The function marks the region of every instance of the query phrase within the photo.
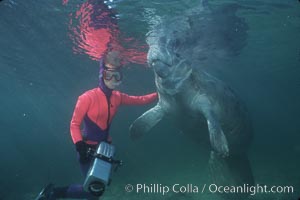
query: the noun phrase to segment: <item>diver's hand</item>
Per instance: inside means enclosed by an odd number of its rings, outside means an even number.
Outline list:
[[[90,158],[88,154],[89,147],[88,143],[87,145],[84,141],[80,141],[75,144],[76,150],[79,154],[79,159],[80,163],[88,163],[90,160]]]

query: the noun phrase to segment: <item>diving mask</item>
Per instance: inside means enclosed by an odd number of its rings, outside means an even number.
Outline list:
[[[113,76],[116,81],[121,81],[123,77],[122,78],[122,74],[120,70],[111,69],[107,68],[105,68],[103,72],[103,78],[108,81],[112,80]]]

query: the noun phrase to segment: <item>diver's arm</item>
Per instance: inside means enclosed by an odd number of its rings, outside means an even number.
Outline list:
[[[80,141],[82,141],[82,137],[80,127],[84,117],[88,110],[90,102],[88,95],[84,94],[78,98],[73,114],[70,125],[70,131],[73,142],[75,144]]]
[[[150,103],[157,99],[158,96],[156,92],[150,94],[141,96],[130,96],[124,93],[121,93],[121,104],[130,105],[141,105]]]

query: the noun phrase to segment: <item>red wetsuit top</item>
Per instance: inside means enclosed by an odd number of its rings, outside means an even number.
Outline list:
[[[113,90],[109,99],[102,90],[98,87],[88,91],[83,94],[78,98],[73,115],[70,125],[70,130],[72,139],[74,144],[82,140],[89,144],[97,144],[102,141],[107,140],[109,136],[108,133],[109,127],[112,120],[117,111],[118,107],[122,104],[129,105],[141,105],[150,103],[157,99],[157,93],[152,93],[147,95],[141,96],[130,96],[126,94],[119,91]],[[84,120],[84,129],[82,134],[80,126]]]

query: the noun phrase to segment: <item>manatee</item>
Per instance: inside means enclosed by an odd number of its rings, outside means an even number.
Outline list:
[[[241,185],[245,184],[254,185],[254,180],[250,164],[248,160],[247,151],[251,143],[253,132],[249,115],[244,104],[230,87],[223,82],[204,70],[201,64],[206,64],[209,60],[218,59],[216,51],[224,51],[221,57],[236,55],[245,44],[245,29],[234,37],[230,47],[226,43],[226,37],[223,35],[230,34],[227,30],[231,31],[232,26],[244,21],[236,19],[227,14],[217,19],[222,18],[222,24],[218,24],[218,20],[216,20],[216,14],[206,11],[202,8],[198,11],[192,10],[186,15],[163,20],[158,24],[154,26],[147,36],[147,42],[149,46],[149,50],[147,56],[147,63],[154,69],[155,77],[155,82],[159,98],[157,105],[147,111],[139,117],[131,124],[129,132],[132,139],[136,139],[148,132],[164,118],[167,117],[190,122],[198,130],[208,130],[196,132],[211,148],[209,163],[210,173],[214,183],[220,185]],[[218,25],[229,26],[220,32],[212,34]],[[226,195],[223,197],[231,199],[242,199],[241,195]],[[240,25],[240,27],[246,27],[246,25]],[[202,29],[206,26],[206,32]],[[209,134],[206,138],[204,134]],[[227,19],[228,23],[224,24]],[[181,126],[181,124],[175,124]]]

